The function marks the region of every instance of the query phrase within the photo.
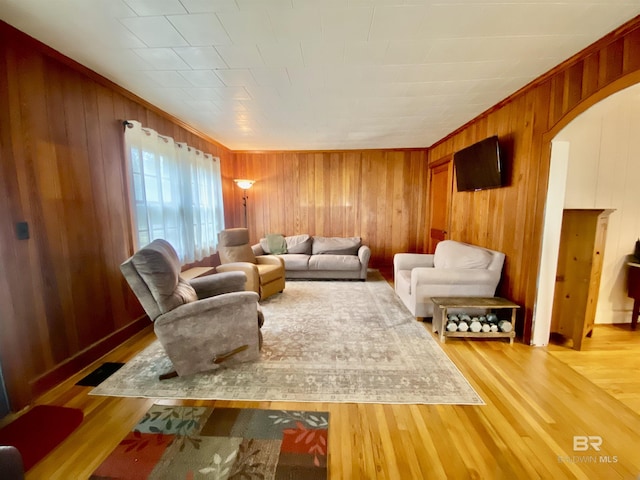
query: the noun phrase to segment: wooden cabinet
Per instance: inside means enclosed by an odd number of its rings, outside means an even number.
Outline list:
[[[590,336],[593,328],[598,297],[601,272],[603,261],[608,219],[613,210],[607,209],[564,209],[555,285],[551,330],[573,341],[573,348],[580,350],[585,336]]]

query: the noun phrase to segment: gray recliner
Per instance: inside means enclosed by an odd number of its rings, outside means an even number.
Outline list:
[[[166,240],[157,239],[142,248],[119,266],[121,271],[149,317],[154,323],[154,331],[176,370],[160,378],[168,378],[177,374],[181,376],[219,368],[223,361],[226,365],[258,359],[262,340],[260,329],[263,320],[258,303],[259,297],[255,292],[245,291],[246,275],[241,272],[220,273],[193,279],[188,282],[180,276],[180,265],[177,253]]]

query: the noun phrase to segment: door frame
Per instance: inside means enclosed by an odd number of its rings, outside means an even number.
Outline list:
[[[451,220],[451,211],[453,188],[453,155],[448,155],[429,164],[428,192],[429,198],[429,212],[427,236],[427,248],[429,253],[433,253],[435,249],[434,240],[440,241],[445,239],[450,232]],[[438,229],[434,230],[433,225],[434,199],[433,176],[436,170],[440,171],[447,170],[447,186],[445,206],[445,228],[442,230]]]

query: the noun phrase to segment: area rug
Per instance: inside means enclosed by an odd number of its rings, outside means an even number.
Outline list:
[[[197,478],[228,479],[327,479],[328,413],[273,410],[195,407],[154,405],[92,475],[90,479],[138,480],[143,479],[193,479]]]
[[[29,469],[55,448],[73,432],[81,423],[83,419],[83,413],[80,409],[47,405],[37,405],[29,410],[12,422],[0,429],[0,445],[15,446],[21,454],[25,472]],[[2,472],[0,472],[0,478],[2,478]]]
[[[481,399],[422,323],[418,322],[400,301],[393,290],[377,271],[371,271],[367,281],[287,281],[285,291],[261,302],[266,321],[262,328],[264,342],[260,360],[212,372],[160,381],[157,376],[171,370],[172,366],[159,343],[155,342],[91,392],[96,395],[168,398],[275,401],[435,404],[484,404]]]

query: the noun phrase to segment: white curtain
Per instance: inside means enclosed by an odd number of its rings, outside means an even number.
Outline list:
[[[125,130],[125,151],[131,188],[131,208],[134,221],[137,249],[158,238],[163,238],[174,246],[183,264],[191,263],[216,253],[217,235],[224,227],[221,176],[219,159],[182,143],[177,143],[171,138],[160,135],[152,129],[144,128],[138,121],[128,121]]]

